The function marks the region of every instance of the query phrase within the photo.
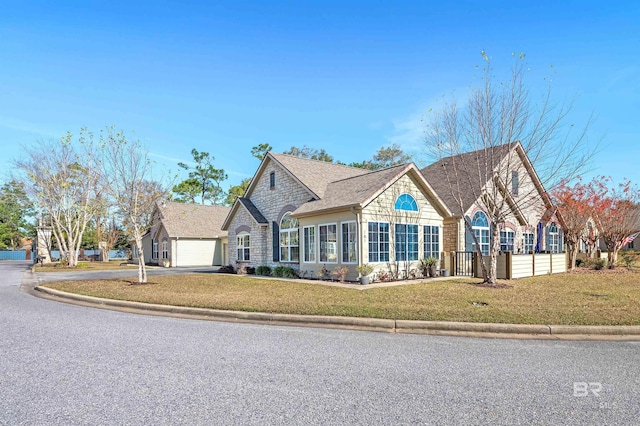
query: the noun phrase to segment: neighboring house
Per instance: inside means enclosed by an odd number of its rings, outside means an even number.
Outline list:
[[[556,210],[519,142],[515,142],[489,149],[476,151],[442,159],[421,170],[423,175],[453,214],[445,219],[443,252],[470,252],[475,250],[475,242],[470,230],[465,227],[464,218],[472,225],[472,231],[476,236],[483,254],[488,256],[491,240],[490,221],[480,199],[483,193],[500,194],[507,209],[504,222],[500,226],[499,233],[501,252],[524,253],[547,251],[553,253],[563,252],[563,238],[561,218],[556,215]],[[505,183],[501,176],[508,176],[510,181]],[[496,187],[500,191],[492,191]]]
[[[244,196],[237,199],[222,227],[229,235],[229,261],[238,267],[267,265],[272,267],[280,265],[289,266],[299,270],[302,276],[320,276],[323,269],[333,272],[337,268],[348,267],[347,280],[357,279],[356,266],[365,263],[373,264],[378,273],[396,271],[401,275],[410,275],[412,271],[417,271],[419,259],[430,256],[441,258],[444,218],[452,214],[413,163],[373,171],[269,152],[263,159]]]
[[[166,261],[170,267],[188,266],[218,266],[227,264],[227,232],[221,229],[222,224],[230,211],[229,207],[166,202],[157,204],[152,214],[152,227],[143,237],[144,263],[164,265]],[[133,243],[133,258],[137,260],[137,251]]]

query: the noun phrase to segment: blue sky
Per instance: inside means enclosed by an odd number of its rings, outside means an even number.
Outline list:
[[[228,187],[253,174],[259,162],[250,155],[251,147],[267,141],[279,153],[293,146],[323,148],[341,162],[368,160],[379,148],[396,142],[422,162],[423,115],[444,95],[465,93],[477,74],[483,48],[499,66],[509,66],[511,52],[525,52],[531,72],[528,81],[533,92],[545,87],[543,76],[552,75],[556,101],[576,100],[570,121],[583,125],[592,113],[597,117],[589,136],[602,145],[594,173],[638,181],[640,88],[640,4],[636,2],[421,2],[277,1],[191,2],[187,1],[121,2],[38,2],[4,4],[0,16],[0,167],[5,179],[22,147],[86,127],[94,131],[109,125],[135,132],[164,170],[178,171],[177,161],[189,161],[191,148],[212,153],[216,165],[229,174]]]

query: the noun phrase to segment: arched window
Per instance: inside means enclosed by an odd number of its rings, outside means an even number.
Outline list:
[[[400,195],[396,200],[395,205],[395,210],[418,211],[417,201],[409,194],[404,193]]]
[[[474,214],[471,224],[473,232],[480,246],[480,249],[483,255],[489,255],[490,231],[487,215],[483,212],[479,211]],[[475,240],[473,243],[474,251],[475,249]]]
[[[289,212],[282,217],[280,224],[280,262],[297,262],[299,259],[299,239],[298,220],[291,217]]]
[[[237,261],[250,261],[250,237],[249,233],[243,232],[237,235]]]

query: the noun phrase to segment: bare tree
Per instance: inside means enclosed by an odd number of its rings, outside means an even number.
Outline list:
[[[144,261],[144,251],[142,241],[143,234],[151,227],[151,214],[155,204],[166,197],[168,193],[166,186],[154,179],[152,164],[148,157],[148,152],[141,147],[139,141],[129,141],[123,132],[110,127],[101,133],[101,139],[104,157],[103,166],[104,179],[109,182],[106,192],[109,196],[110,202],[116,209],[121,218],[125,231],[134,239],[139,253],[138,268],[138,283],[147,283],[147,276]]]
[[[51,224],[53,233],[61,251],[61,258],[66,259],[69,267],[76,267],[83,235],[88,224],[98,209],[95,198],[99,179],[99,169],[92,135],[84,127],[80,132],[77,141],[73,141],[73,136],[69,133],[58,142],[42,142],[35,146],[23,148],[24,156],[15,162],[18,169],[22,171],[27,192],[34,201],[41,213],[47,217]]]
[[[556,105],[552,102],[551,83],[539,102],[534,103],[524,80],[526,69],[523,53],[516,57],[508,82],[497,82],[490,60],[483,50],[482,55],[486,65],[483,69],[482,86],[472,90],[466,104],[459,108],[455,101],[447,104],[427,120],[425,144],[429,153],[438,160],[445,176],[446,186],[453,203],[450,208],[456,216],[463,218],[467,234],[473,238],[476,251],[480,256],[484,283],[496,284],[497,255],[500,250],[500,230],[512,212],[535,208],[540,193],[545,194],[545,188],[553,188],[558,182],[571,180],[583,169],[592,154],[585,147],[588,125],[575,133],[572,124],[568,129],[563,125],[571,110],[571,105]],[[486,214],[490,225],[489,265],[482,256],[481,245],[466,214],[467,199],[473,199]],[[509,184],[520,177],[527,176],[526,172],[536,174],[540,182],[519,186],[520,192],[515,196],[511,193]],[[522,158],[515,146],[519,143],[527,157]]]

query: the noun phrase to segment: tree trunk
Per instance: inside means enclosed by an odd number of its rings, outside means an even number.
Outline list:
[[[577,255],[578,249],[578,245],[574,243],[572,244],[568,244],[569,246],[569,271],[574,271],[575,269]]]
[[[147,282],[147,278],[146,269],[144,261],[144,250],[142,244],[142,239],[138,236],[136,236],[136,247],[137,245],[139,255],[138,260],[138,283],[142,284]]]
[[[490,257],[489,268],[487,276],[484,283],[491,284],[497,284],[497,255],[500,250],[499,229],[497,225],[493,225],[491,230],[490,253]]]
[[[621,248],[617,245],[615,245],[613,249],[609,254],[610,257],[609,262],[609,267],[612,268],[617,264],[617,258],[618,252],[620,249]]]

